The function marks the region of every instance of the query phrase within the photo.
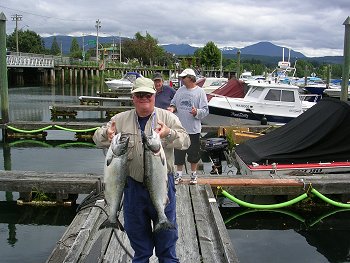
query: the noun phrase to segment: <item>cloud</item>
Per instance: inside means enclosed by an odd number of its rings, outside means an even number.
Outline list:
[[[18,26],[29,25],[29,29],[34,31],[43,36],[54,35],[69,35],[96,34],[96,20],[100,19],[101,23],[100,33],[104,35],[119,35],[132,38],[136,32],[149,33],[158,40],[160,44],[172,43],[177,44],[191,44],[203,47],[207,42],[212,41],[220,47],[228,46],[241,48],[248,45],[262,41],[268,41],[278,45],[286,46],[310,56],[343,55],[345,29],[343,22],[347,19],[350,8],[350,2],[346,0],[325,1],[327,0],[311,0],[290,4],[286,2],[274,0],[259,1],[255,0],[219,0],[215,1],[203,0],[194,0],[190,2],[184,0],[162,1],[145,1],[135,0],[131,2],[123,0],[119,1],[108,0],[104,1],[80,0],[69,1],[31,0],[7,0],[0,8],[7,18],[7,32],[12,34],[15,24],[10,17],[14,14],[21,14],[22,18]]]

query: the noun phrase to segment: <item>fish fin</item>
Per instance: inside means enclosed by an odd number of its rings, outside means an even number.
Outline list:
[[[162,165],[165,166],[166,164],[166,160],[164,155],[162,154],[161,153],[160,157]]]
[[[106,166],[108,167],[111,163],[115,157],[113,154],[110,158],[106,159]]]

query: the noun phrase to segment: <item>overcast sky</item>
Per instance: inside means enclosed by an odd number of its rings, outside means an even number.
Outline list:
[[[85,34],[96,35],[96,20],[101,20],[100,36],[112,36],[133,37],[137,31],[144,35],[147,32],[162,44],[189,44],[195,46],[204,46],[207,42],[212,41],[220,48],[225,46],[241,48],[262,41],[266,41],[298,51],[309,57],[333,55],[343,55],[345,29],[344,22],[350,14],[350,0],[298,0],[294,1],[268,0],[160,0],[70,0],[0,0],[0,12],[4,13],[7,19],[7,34],[13,33],[15,26],[15,21],[11,18],[16,14],[23,16],[17,28],[30,29],[44,37],[51,35],[64,35],[81,36]]]

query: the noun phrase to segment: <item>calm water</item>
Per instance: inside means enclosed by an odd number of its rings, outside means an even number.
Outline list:
[[[321,211],[294,211],[256,212],[236,207],[226,199],[220,199],[220,210],[241,263],[272,262],[350,262],[350,223],[350,212],[333,210]],[[75,215],[75,207],[51,207],[47,208],[15,205],[19,193],[10,193],[0,192],[0,262],[45,262],[54,247]],[[96,149],[92,143],[77,144],[73,133],[62,131],[48,131],[47,141],[23,140],[0,144],[1,150],[0,169],[7,170],[26,170],[52,172],[102,173],[104,155],[100,149]],[[78,103],[78,95],[95,95],[96,87],[76,86],[71,89],[67,87],[19,87],[9,89],[10,107],[10,120],[50,121],[49,105],[56,103]],[[79,118],[90,119],[99,118],[98,113],[89,112],[78,115]],[[80,196],[78,202],[82,200],[84,196]]]

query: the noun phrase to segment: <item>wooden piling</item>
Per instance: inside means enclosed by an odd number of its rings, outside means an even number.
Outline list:
[[[8,90],[8,80],[7,73],[6,52],[6,18],[5,14],[1,11],[0,18],[0,77],[1,102],[2,122],[3,123],[7,123],[9,120],[9,111]]]
[[[344,46],[344,62],[342,78],[342,82],[341,95],[340,100],[345,101],[347,101],[348,97],[348,88],[350,64],[350,17],[347,17],[343,24],[345,27]]]

